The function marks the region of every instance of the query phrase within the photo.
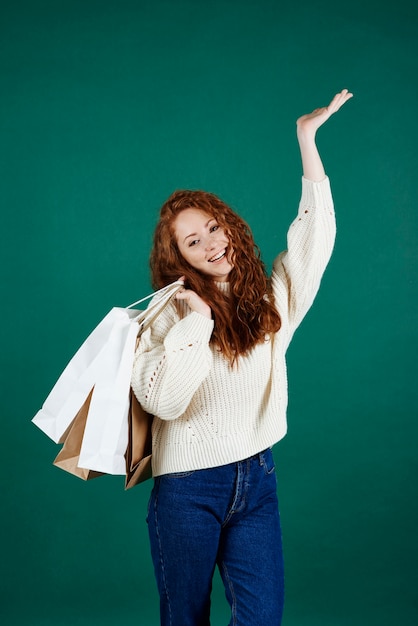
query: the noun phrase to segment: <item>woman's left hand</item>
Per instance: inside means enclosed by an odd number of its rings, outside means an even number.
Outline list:
[[[297,121],[297,133],[299,138],[306,137],[314,137],[317,130],[322,125],[328,120],[330,116],[339,110],[353,95],[346,88],[340,92],[336,94],[328,106],[316,109],[310,113],[302,116]]]
[[[210,306],[195,292],[191,290],[187,289],[182,289],[176,293],[175,298],[178,300],[183,300],[187,303],[191,310],[211,319],[212,313]]]
[[[175,298],[178,300],[184,300],[192,311],[196,312],[210,319],[212,318],[212,311],[209,305],[195,292],[189,289],[182,288],[176,293]],[[183,282],[187,279],[184,275],[178,280]]]

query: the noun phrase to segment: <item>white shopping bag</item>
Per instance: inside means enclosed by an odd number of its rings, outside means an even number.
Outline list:
[[[172,297],[183,285],[182,281],[177,281],[164,288],[140,300],[125,308],[114,307],[88,337],[68,364],[48,396],[42,408],[31,421],[57,443],[64,441],[74,419],[92,391],[78,464],[79,467],[104,473],[115,474],[126,474],[125,454],[128,440],[128,416],[131,373],[137,337],[147,328]],[[131,308],[154,296],[158,296],[144,312]]]

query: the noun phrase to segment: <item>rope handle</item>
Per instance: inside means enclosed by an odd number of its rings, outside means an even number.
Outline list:
[[[158,295],[162,297],[170,291],[174,292],[179,290],[173,288],[177,286],[179,288],[184,286],[184,281],[178,280],[150,294],[131,304],[124,308],[130,309],[134,307],[141,303]]]

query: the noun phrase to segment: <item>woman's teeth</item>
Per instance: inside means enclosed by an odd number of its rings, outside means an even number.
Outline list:
[[[223,252],[217,255],[217,256],[210,259],[209,258],[209,262],[214,262],[219,260],[223,257],[224,257],[226,253],[225,249]]]

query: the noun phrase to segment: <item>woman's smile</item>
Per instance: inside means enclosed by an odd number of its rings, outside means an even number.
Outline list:
[[[209,259],[209,262],[214,263],[216,263],[220,261],[225,257],[226,253],[226,249],[225,249],[214,257],[213,257]]]

